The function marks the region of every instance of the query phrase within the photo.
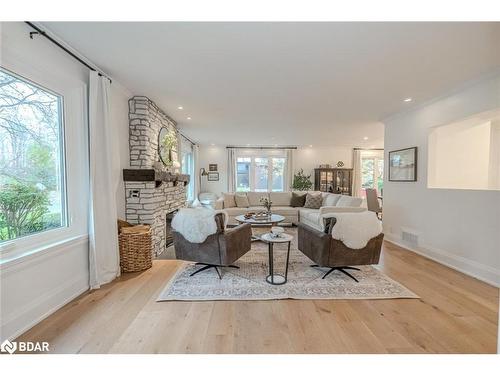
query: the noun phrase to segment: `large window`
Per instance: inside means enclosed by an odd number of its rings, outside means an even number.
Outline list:
[[[286,157],[276,157],[263,155],[257,156],[243,156],[237,158],[236,173],[236,189],[239,192],[254,191],[260,192],[271,191],[284,191],[285,187],[285,176]]]
[[[0,68],[0,243],[18,238],[61,227],[66,226],[66,202],[65,195],[62,110],[62,97],[57,94]]]
[[[369,188],[376,189],[379,195],[383,194],[384,159],[383,150],[363,150],[361,153],[361,189],[358,196],[364,197],[366,193],[365,189]]]

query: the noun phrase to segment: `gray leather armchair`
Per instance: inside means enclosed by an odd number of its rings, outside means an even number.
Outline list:
[[[224,219],[224,215],[220,213],[214,216],[217,226],[217,232],[207,237],[203,243],[192,243],[188,241],[178,232],[172,231],[176,259],[196,262],[197,265],[202,265],[203,267],[193,272],[190,276],[214,267],[220,279],[223,279],[219,267],[225,267],[240,268],[232,264],[251,249],[251,239],[252,233],[250,224],[245,224],[229,229],[225,230]]]
[[[380,257],[384,234],[382,233],[371,239],[363,249],[351,249],[344,245],[342,241],[334,239],[331,234],[332,229],[336,222],[336,218],[324,218],[325,228],[323,232],[302,223],[298,223],[298,247],[301,252],[317,264],[311,266],[313,267],[324,267],[331,268],[323,275],[323,279],[336,269],[358,282],[356,278],[345,270],[358,270],[360,269],[352,266],[363,265],[378,264]]]

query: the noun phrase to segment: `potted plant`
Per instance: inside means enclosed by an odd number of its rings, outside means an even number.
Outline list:
[[[312,186],[311,175],[305,175],[303,169],[300,169],[294,176],[292,187],[295,191],[296,190],[302,191],[311,190]]]

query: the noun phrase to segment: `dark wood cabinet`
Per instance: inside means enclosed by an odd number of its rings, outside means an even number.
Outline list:
[[[347,195],[352,195],[352,186],[353,170],[350,168],[315,168],[315,190],[325,192],[330,192]]]

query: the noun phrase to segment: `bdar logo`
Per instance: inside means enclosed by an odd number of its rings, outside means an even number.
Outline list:
[[[12,354],[16,351],[17,347],[17,343],[16,342],[12,342],[8,340],[6,340],[1,344],[0,349],[0,351],[5,353],[6,352]]]

